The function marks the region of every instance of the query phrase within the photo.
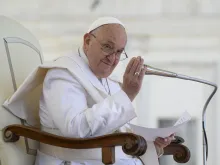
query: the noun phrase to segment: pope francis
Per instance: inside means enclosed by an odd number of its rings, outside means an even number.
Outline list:
[[[49,64],[44,64],[38,67],[25,81],[22,87],[18,89],[15,94],[11,99],[5,102],[4,106],[10,109],[20,106],[16,100],[19,95],[22,96],[30,90],[42,84],[41,90],[38,101],[39,108],[38,109],[40,120],[40,126],[43,131],[66,137],[82,138],[93,137],[118,132],[132,132],[127,123],[136,116],[132,103],[141,88],[143,79],[146,69],[143,65],[144,61],[141,57],[135,57],[130,60],[123,76],[123,83],[119,83],[109,78],[109,76],[113,71],[120,61],[128,57],[125,51],[125,47],[127,42],[127,36],[125,27],[123,23],[117,19],[112,17],[101,17],[92,23],[88,30],[83,37],[83,43],[75,53],[58,58]],[[44,144],[40,144],[36,159],[35,165],[102,165],[100,149],[76,150],[52,146]],[[124,154],[121,147],[116,147],[116,165],[142,165],[144,162],[139,158],[135,158]],[[163,148],[170,144],[173,134],[169,137],[165,138],[158,137],[153,143],[156,152],[158,157],[163,154]],[[27,115],[23,111],[17,111],[12,112],[24,119]],[[34,121],[32,117],[30,121]]]

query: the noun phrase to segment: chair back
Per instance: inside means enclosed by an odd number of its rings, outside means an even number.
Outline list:
[[[37,39],[25,28],[17,22],[11,19],[4,16],[0,16],[0,104],[2,105],[4,101],[14,93],[19,86],[33,69],[43,62],[41,54],[41,48]],[[24,138],[20,138],[19,142],[13,143],[4,143],[2,136],[0,136],[0,165],[33,165],[35,160],[36,149],[38,148],[38,142],[33,141],[29,139]],[[0,105],[0,132],[2,135],[2,129],[6,126],[13,124],[22,124],[22,120],[15,116]]]

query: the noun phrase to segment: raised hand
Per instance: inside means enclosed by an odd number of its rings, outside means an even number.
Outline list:
[[[127,94],[131,101],[133,101],[136,96],[139,92],[141,88],[144,75],[145,75],[146,69],[143,65],[144,64],[144,60],[139,56],[140,57],[135,57],[131,59],[127,66],[126,70],[123,77],[123,81],[122,88],[126,94]]]

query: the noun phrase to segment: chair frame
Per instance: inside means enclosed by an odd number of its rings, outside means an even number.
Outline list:
[[[116,133],[97,137],[89,138],[68,138],[51,134],[40,130],[36,128],[22,125],[10,125],[4,128],[3,134],[3,138],[5,142],[15,142],[19,140],[20,136],[24,137],[41,142],[47,144],[59,147],[62,147],[72,149],[83,149],[102,148],[102,162],[107,165],[115,163],[115,146],[122,146],[123,152],[128,155],[138,157],[142,155],[146,152],[147,148],[147,144],[145,139],[141,136],[131,133]],[[164,155],[173,155],[174,160],[179,163],[185,163],[189,161],[190,157],[190,152],[188,148],[182,144],[185,141],[181,138],[176,136],[176,140],[171,142],[171,144],[164,148]]]

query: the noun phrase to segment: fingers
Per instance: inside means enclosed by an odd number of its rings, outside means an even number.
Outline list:
[[[148,69],[144,66],[141,70],[139,77],[138,77],[140,81],[142,81],[145,75],[145,73],[147,70]]]
[[[137,70],[138,66],[139,66],[141,61],[141,57],[140,56],[136,58],[130,70],[129,74],[137,76],[139,75],[135,75],[136,71],[138,74],[139,72],[137,72]]]
[[[139,58],[141,59],[138,60],[138,64],[136,68],[135,73],[138,73],[138,76],[135,77],[139,77],[141,72],[144,61],[145,60],[140,57]]]
[[[130,71],[133,65],[133,63],[134,63],[136,58],[134,56],[129,62],[125,71],[126,74],[127,72],[127,75]]]
[[[158,137],[157,139],[156,137],[155,143],[159,146],[163,148],[165,147],[171,143],[171,137],[164,138]]]
[[[168,145],[166,145],[158,141],[154,141],[154,144],[160,148],[164,148]]]
[[[175,140],[175,134],[171,134],[169,137],[172,139],[170,140]]]
[[[136,96],[140,90],[142,85],[142,80],[145,72],[143,68],[142,68],[144,61],[140,56],[139,57],[135,58],[137,57],[132,58],[129,62],[129,64],[128,64],[123,77],[123,83],[122,88],[124,91],[132,101]]]
[[[166,145],[168,141],[166,138],[164,138],[158,137],[156,140],[156,142],[162,145]]]
[[[139,56],[137,57],[133,57],[129,62],[125,71],[125,73],[129,74],[134,75],[137,77],[139,77],[139,76],[144,74],[142,73],[141,75],[141,71],[144,69],[142,68],[144,63],[144,59],[143,59]]]

